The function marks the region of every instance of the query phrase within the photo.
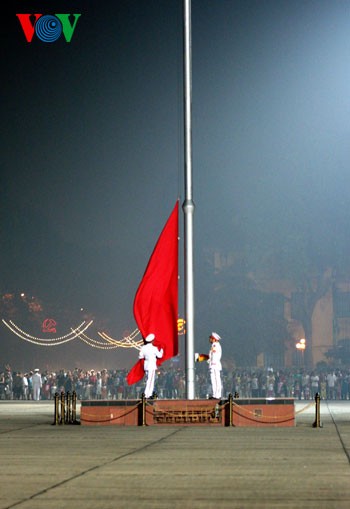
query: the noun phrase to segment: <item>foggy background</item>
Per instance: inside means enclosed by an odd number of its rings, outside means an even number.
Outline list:
[[[1,107],[1,295],[16,295],[9,309],[2,301],[2,318],[11,318],[33,336],[43,336],[39,326],[47,316],[57,321],[57,335],[65,334],[85,317],[94,318],[94,331],[105,329],[116,339],[136,327],[132,312],[133,299],[156,240],[178,196],[183,203],[182,0],[124,0],[92,2],[88,1],[13,2],[12,14],[3,25]],[[265,303],[257,310],[258,294],[254,293],[253,274],[264,273],[288,278],[302,267],[348,269],[349,237],[349,149],[350,2],[341,0],[192,0],[193,116],[193,190],[195,205],[195,349],[208,349],[207,338],[212,329],[224,336],[223,352],[248,363],[251,337],[258,343],[261,316],[267,316],[271,336],[284,337],[283,324],[273,319],[274,307]],[[21,369],[82,365],[86,367],[132,367],[137,351],[98,351],[76,341],[59,347],[45,348],[26,343],[0,325],[0,362]],[[28,44],[15,13],[82,13],[70,42],[43,43],[35,37]],[[20,293],[39,299],[42,310],[36,314],[29,311]],[[215,270],[214,253],[233,261],[221,275]],[[183,276],[181,272],[179,315],[183,316]],[[239,358],[244,340],[248,352]],[[184,251],[181,237],[180,260]]]

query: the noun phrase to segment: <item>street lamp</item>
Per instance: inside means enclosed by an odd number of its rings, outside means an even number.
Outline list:
[[[301,352],[302,364],[304,367],[304,353],[306,346],[306,341],[303,337],[302,340],[301,338],[297,344],[296,342],[296,349]]]

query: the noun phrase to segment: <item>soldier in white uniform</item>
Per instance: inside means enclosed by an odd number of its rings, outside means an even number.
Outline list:
[[[195,353],[195,362],[202,362],[206,360],[208,362],[211,381],[212,389],[212,395],[209,399],[221,399],[222,393],[222,388],[221,373],[222,367],[221,362],[222,350],[220,342],[221,338],[216,332],[212,332],[208,339],[211,344],[209,355],[203,354]]]
[[[149,334],[145,339],[145,344],[141,348],[139,355],[139,359],[144,359],[144,370],[147,377],[146,383],[145,394],[146,399],[152,397],[154,390],[155,379],[156,375],[157,363],[157,358],[163,357],[163,348],[159,349],[152,344],[155,338],[155,334]]]
[[[33,399],[37,401],[40,400],[40,396],[42,385],[42,378],[39,372],[39,368],[35,368],[33,376],[32,374],[32,385],[33,395]]]
[[[221,338],[216,332],[212,332],[209,338],[209,342],[211,343],[211,347],[209,353],[209,357],[208,361],[211,381],[212,387],[212,398],[216,399],[220,399],[222,395],[222,388],[221,373],[222,367],[221,362],[222,350],[220,342]]]

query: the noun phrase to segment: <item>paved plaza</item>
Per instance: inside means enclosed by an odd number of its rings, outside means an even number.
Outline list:
[[[314,406],[305,410],[306,402],[296,402],[297,422],[294,428],[192,427],[140,427],[53,425],[53,402],[0,401],[0,444],[1,458],[0,509],[18,508],[23,509],[83,509],[233,508],[247,509],[254,508],[297,508],[348,509],[350,505],[350,402],[321,402],[321,428],[312,428],[315,417]]]

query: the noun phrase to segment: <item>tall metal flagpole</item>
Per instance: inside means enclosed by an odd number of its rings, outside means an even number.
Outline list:
[[[184,263],[185,267],[185,306],[186,328],[185,344],[186,358],[186,387],[187,399],[194,399],[195,395],[194,370],[194,290],[193,243],[193,218],[195,206],[192,197],[192,150],[191,127],[192,90],[191,31],[191,0],[183,0],[184,30],[184,139],[185,161],[185,200],[183,204],[184,219],[185,257]]]

